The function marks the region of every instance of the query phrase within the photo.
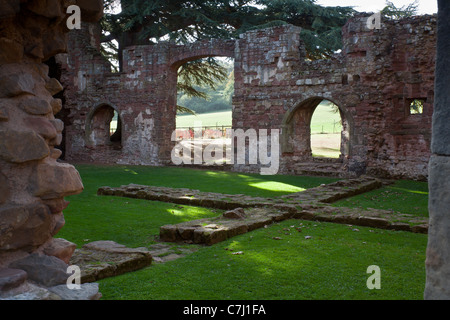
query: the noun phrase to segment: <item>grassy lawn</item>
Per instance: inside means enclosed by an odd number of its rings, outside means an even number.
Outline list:
[[[312,117],[311,122],[311,134],[332,133],[340,133],[342,129],[340,114],[338,112],[334,112],[333,109],[326,105],[319,104],[315,110]]]
[[[202,124],[202,126],[232,126],[232,111],[222,111],[220,112],[206,113],[194,115],[178,115],[176,119],[176,124],[177,128],[184,127],[194,127],[195,121],[200,121]]]
[[[425,281],[425,263],[426,235],[382,230],[376,230],[360,227],[356,233],[351,227],[334,224],[288,220],[265,229],[256,230],[210,247],[206,247],[183,258],[163,264],[155,265],[135,272],[99,281],[104,299],[163,300],[308,300],[422,299]],[[370,275],[366,269],[371,265],[378,265],[381,271],[381,289],[368,290],[366,283]],[[298,232],[295,227],[302,226],[302,232]]]
[[[403,213],[412,214],[421,217],[428,217],[428,184],[425,182],[410,181],[400,180],[391,185],[363,194],[336,202],[332,205],[335,206],[361,208],[374,208],[393,211],[395,213]]]
[[[127,185],[131,183],[155,186],[163,186],[177,188],[188,188],[208,192],[214,192],[228,194],[246,194],[251,196],[270,197],[279,196],[295,192],[299,192],[319,185],[325,183],[329,183],[339,180],[335,178],[321,177],[304,177],[283,175],[269,176],[264,176],[257,174],[247,174],[212,170],[194,169],[175,167],[154,167],[132,166],[106,166],[78,165],[77,168],[82,178],[85,188],[84,194],[95,193],[100,186],[104,186],[117,187],[123,185]]]
[[[380,299],[422,299],[425,281],[425,256],[427,235],[359,227],[357,232],[352,226],[295,220],[289,220],[233,238],[210,247],[201,247],[198,251],[179,259],[161,264],[155,264],[139,271],[98,281],[104,300],[191,300],[226,299],[277,300]],[[177,168],[156,168],[150,167],[78,165],[78,169],[82,177],[85,189],[82,194],[67,198],[71,203],[64,213],[66,224],[57,236],[76,243],[79,247],[88,242],[99,240],[112,240],[130,247],[148,246],[155,243],[161,225],[220,215],[220,211],[216,210],[135,199],[96,196],[97,187],[108,185],[113,187],[131,183],[173,187],[187,187],[204,191],[272,197],[299,191],[336,180],[337,179],[290,176],[266,176]],[[366,271],[369,265],[378,265],[381,270],[381,290],[369,290],[365,284],[369,276]]]
[[[201,170],[171,167],[107,166],[77,165],[85,188],[81,194],[66,198],[71,203],[64,213],[67,227],[61,230],[58,236],[73,242],[80,246],[88,242],[100,240],[112,240],[131,247],[145,246],[154,242],[155,238],[159,233],[159,227],[166,224],[174,224],[186,221],[216,216],[221,213],[210,209],[185,206],[181,207],[174,204],[116,197],[103,197],[96,194],[99,187],[105,186],[116,187],[130,183],[178,188],[187,188],[211,192],[234,194],[245,194],[253,196],[272,197],[297,192],[326,183],[330,183],[337,180],[332,178],[301,177],[289,176],[274,176],[270,178],[266,176],[206,170]]]

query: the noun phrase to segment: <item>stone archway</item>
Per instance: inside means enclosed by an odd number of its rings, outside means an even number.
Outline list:
[[[86,128],[85,137],[87,146],[91,147],[107,145],[121,145],[122,141],[122,123],[120,113],[118,108],[109,103],[105,102],[97,105],[93,108],[91,110],[87,116],[86,121]],[[111,124],[115,115],[117,116],[117,122],[116,129],[112,132]]]
[[[334,99],[326,98],[319,96],[314,96],[297,102],[286,112],[282,122],[281,147],[281,153],[292,153],[300,156],[306,160],[312,160],[311,147],[311,134],[310,125],[313,114],[317,107],[323,100],[327,100],[338,106],[340,115],[342,121],[341,142],[340,150],[341,150],[340,162],[351,156],[353,120],[351,115],[342,103],[338,102]]]
[[[170,58],[168,64],[168,74],[166,78],[168,91],[168,102],[169,108],[166,108],[173,114],[166,114],[165,131],[163,141],[170,141],[171,150],[166,150],[166,153],[173,150],[175,146],[174,133],[177,128],[176,123],[177,110],[176,110],[178,95],[178,71],[187,63],[207,58],[216,58],[220,57],[233,59],[235,62],[235,40],[228,40],[212,39],[207,41],[201,41],[183,46],[178,46],[170,52]],[[210,127],[206,128],[204,123],[202,123],[201,133],[202,137],[196,137],[203,141],[197,145],[188,141],[184,141],[186,149],[192,150],[192,157],[195,149],[204,149],[211,141],[203,140],[207,132],[216,131],[215,128]],[[200,132],[199,128],[195,129],[193,125],[192,128],[185,128],[185,136],[192,136],[193,131]],[[218,142],[217,148],[221,147],[222,142]],[[195,161],[192,158],[191,165]],[[234,63],[234,71],[236,67]],[[221,134],[216,132],[213,134]]]

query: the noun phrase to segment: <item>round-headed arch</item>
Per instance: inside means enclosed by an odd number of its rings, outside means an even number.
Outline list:
[[[171,56],[169,64],[172,69],[177,70],[181,66],[187,62],[209,57],[222,57],[235,58],[235,40],[210,39],[212,40],[198,41],[188,45],[180,46],[176,49],[171,52]]]
[[[86,117],[85,140],[87,146],[97,146],[104,145],[121,144],[122,137],[122,123],[118,107],[108,102],[101,102],[93,107],[89,112]],[[113,121],[115,125],[112,125]]]
[[[340,144],[341,157],[349,156],[351,151],[351,143],[353,124],[352,116],[345,107],[336,99],[319,96],[313,96],[296,102],[286,113],[282,122],[281,147],[283,153],[295,153],[303,155],[307,157],[311,155],[311,123],[312,117],[317,107],[325,100],[329,101],[338,107],[342,125],[341,136],[341,146]]]

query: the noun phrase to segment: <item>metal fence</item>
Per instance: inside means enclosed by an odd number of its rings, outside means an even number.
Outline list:
[[[201,129],[201,139],[224,139],[231,138],[232,134],[232,126],[202,126]],[[200,136],[200,128],[192,127],[178,127],[176,130],[176,136],[178,140],[192,140],[196,134]]]

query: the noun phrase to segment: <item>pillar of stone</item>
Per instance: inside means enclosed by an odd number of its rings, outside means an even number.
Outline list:
[[[84,189],[78,172],[73,166],[57,161],[62,152],[56,148],[61,142],[64,123],[54,117],[62,108],[62,101],[53,97],[64,88],[57,80],[49,77],[49,68],[44,62],[56,54],[66,51],[67,22],[67,7],[78,1],[52,0],[41,1],[23,0],[0,0],[0,299],[62,299],[66,298],[99,299],[98,284],[85,284],[80,291],[70,292],[66,284],[69,277],[67,271],[69,260],[76,247],[73,243],[54,237],[65,224],[63,211],[67,206],[66,196],[77,194]],[[87,1],[87,8],[83,7],[83,0],[79,4],[86,19],[98,19],[102,12],[102,1]]]
[[[435,85],[435,99],[433,119],[432,140],[431,148],[432,154],[429,164],[429,236],[426,261],[426,284],[424,298],[434,300],[441,299],[450,300],[450,124],[450,6],[450,0],[438,0],[438,30]]]

